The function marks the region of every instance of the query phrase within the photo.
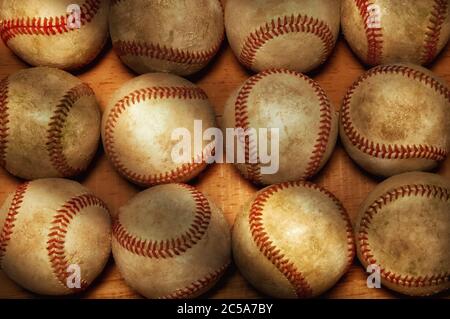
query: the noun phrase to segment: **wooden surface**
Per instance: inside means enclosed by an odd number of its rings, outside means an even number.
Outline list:
[[[342,201],[354,221],[356,216],[357,208],[368,193],[379,181],[363,172],[352,162],[338,142],[330,161],[313,181],[326,187]],[[239,175],[231,164],[213,164],[191,183],[211,197],[224,212],[231,226],[236,214],[257,189]],[[217,56],[205,70],[189,79],[205,90],[214,106],[220,124],[223,106],[231,91],[241,85],[251,74],[240,65],[225,42]],[[364,70],[341,36],[333,54],[327,63],[318,70],[309,75],[319,82],[328,94],[336,109],[339,109],[346,90]],[[101,148],[89,170],[79,181],[91,189],[107,203],[114,216],[118,208],[141,190],[119,176],[109,163]],[[128,80],[136,76],[122,64],[108,44],[99,58],[90,66],[81,72],[75,74],[90,85],[96,93],[102,109],[104,109],[112,93]],[[403,297],[385,289],[368,289],[366,285],[366,274],[356,258],[353,266],[337,285],[324,295],[325,298],[392,298]],[[88,298],[140,298],[123,281],[111,258],[104,272],[88,290],[77,297]],[[219,298],[254,298],[263,297],[245,281],[233,265],[228,272],[216,287],[204,297]],[[28,67],[10,52],[0,41],[0,79],[20,69]],[[0,298],[24,298],[36,296],[20,288],[12,282],[0,271]],[[447,47],[437,61],[431,68],[450,84],[450,46]],[[0,168],[0,203],[21,182]],[[437,173],[450,177],[450,158],[438,169]],[[438,297],[450,297],[450,291]]]

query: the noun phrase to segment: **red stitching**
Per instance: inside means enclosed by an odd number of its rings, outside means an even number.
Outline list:
[[[20,185],[16,190],[3,225],[2,231],[0,235],[0,270],[1,266],[2,260],[6,252],[7,247],[12,235],[15,224],[16,218],[19,211],[23,202],[24,197],[29,185],[29,181]]]
[[[196,156],[191,163],[186,163],[170,171],[154,175],[145,175],[139,174],[128,169],[121,161],[115,150],[114,135],[115,128],[118,121],[123,112],[129,107],[137,103],[152,99],[178,99],[195,100],[193,99],[207,100],[207,95],[201,88],[183,87],[149,87],[136,90],[130,93],[118,101],[109,113],[105,126],[105,147],[112,163],[120,173],[136,183],[143,185],[152,185],[164,183],[176,182],[181,178],[190,174],[200,167],[205,163],[207,155],[213,153],[214,149],[206,149],[203,153]]]
[[[114,42],[114,48],[119,56],[131,55],[136,56],[143,56],[155,59],[163,60],[176,63],[184,64],[197,65],[207,63],[217,52],[219,50],[222,40],[221,38],[220,42],[210,49],[195,52],[164,46],[166,45],[134,41],[124,41],[120,40]]]
[[[315,92],[319,100],[320,104],[320,123],[318,136],[315,143],[312,153],[311,157],[306,170],[304,174],[304,178],[309,178],[316,174],[320,167],[323,158],[326,151],[331,134],[332,120],[332,108],[329,100],[324,90],[320,86],[317,82],[297,72],[297,75],[304,79],[311,85]]]
[[[288,259],[279,248],[274,245],[265,229],[263,222],[264,207],[269,198],[278,192],[291,187],[303,187],[321,192],[334,202],[346,224],[347,248],[347,270],[352,263],[355,253],[354,239],[352,227],[350,219],[345,209],[337,198],[331,193],[325,189],[319,186],[306,181],[298,181],[296,182],[287,182],[271,186],[267,188],[255,198],[250,209],[249,220],[249,224],[253,239],[260,250],[285,277],[291,283],[295,290],[298,297],[303,298],[312,296],[313,292],[306,279],[293,262]]]
[[[405,185],[392,190],[385,193],[372,203],[364,213],[360,223],[360,229],[358,233],[358,239],[362,257],[367,264],[378,264],[371,247],[369,243],[369,231],[372,219],[385,205],[400,198],[412,196],[435,198],[445,201],[449,201],[450,197],[450,193],[447,189],[434,185],[416,184],[418,185]],[[395,284],[408,287],[420,287],[436,285],[450,281],[450,273],[446,272],[439,274],[420,276],[416,277],[405,275],[397,274],[379,265],[380,271],[383,278],[388,281]]]
[[[77,175],[82,172],[84,168],[74,168],[69,165],[63,151],[63,146],[61,142],[62,135],[66,121],[71,109],[80,98],[87,96],[91,96],[95,95],[93,91],[87,84],[83,83],[74,87],[67,92],[59,102],[51,118],[47,132],[47,137],[48,141],[46,144],[48,153],[52,164],[57,171],[63,176],[72,176]]]
[[[244,132],[242,133],[250,133],[250,125],[248,115],[248,99],[255,85],[266,76],[275,72],[275,70],[271,71],[265,71],[255,75],[248,79],[238,93],[235,103],[235,125],[237,129],[241,128]],[[247,178],[257,183],[262,183],[262,175],[261,177],[259,158],[256,163],[250,163],[250,156],[256,158],[257,149],[253,142],[253,146],[250,150],[250,140],[251,136],[246,137],[242,136],[239,136],[240,143],[244,144],[245,150],[245,165],[247,176]]]
[[[255,61],[258,50],[271,40],[275,38],[286,34],[303,32],[316,35],[322,42],[324,46],[324,50],[321,58],[323,63],[326,59],[333,49],[335,40],[332,32],[329,27],[325,22],[315,18],[300,14],[296,15],[292,14],[291,16],[285,16],[274,19],[264,25],[259,27],[253,32],[249,34],[244,43],[239,59],[243,65],[244,65],[250,69]]]
[[[47,36],[65,33],[76,30],[67,28],[67,20],[68,14],[64,15],[51,17],[23,17],[4,20],[0,23],[0,36],[5,43],[18,36],[23,35],[33,35],[38,36],[43,35]],[[90,23],[100,8],[101,0],[87,0],[80,6],[81,12],[81,25],[83,26]]]
[[[284,69],[271,69],[259,73],[247,80],[239,92],[235,104],[235,118],[236,128],[241,128],[245,131],[249,132],[250,126],[248,115],[248,99],[253,89],[257,83],[267,76],[274,74],[286,74],[295,76],[306,81],[310,84],[317,96],[320,102],[320,123],[319,132],[311,156],[304,174],[304,178],[308,178],[314,175],[319,168],[329,140],[331,132],[332,120],[332,110],[330,102],[323,89],[313,80],[298,72]],[[247,172],[247,178],[261,184],[262,178],[260,171],[260,163],[249,163],[250,156],[257,158],[256,154],[257,152],[256,145],[250,146],[249,138],[246,138],[245,141],[241,140],[241,143],[245,143],[245,165]]]
[[[48,234],[47,249],[49,258],[54,275],[56,276],[60,283],[67,287],[67,279],[70,274],[67,271],[70,264],[69,258],[66,254],[65,249],[65,242],[68,229],[70,223],[81,210],[93,206],[98,206],[108,212],[108,209],[106,205],[102,200],[95,196],[90,194],[84,194],[75,197],[66,202],[56,213],[53,218],[52,225]],[[85,280],[81,280],[81,289],[85,289],[89,284]]]
[[[8,100],[9,90],[8,88],[9,82],[8,78],[4,78],[0,83],[0,166],[3,167],[6,165],[6,154],[8,138],[8,133],[9,113]]]
[[[185,188],[191,194],[196,206],[196,210],[191,224],[186,232],[175,238],[158,241],[147,239],[141,239],[129,233],[127,229],[120,223],[120,215],[117,219],[113,227],[113,235],[119,244],[125,249],[136,255],[151,258],[171,258],[180,255],[197,244],[205,235],[210,223],[211,215],[211,211],[209,203],[205,196],[194,187],[184,184],[177,184],[181,187]]]
[[[383,39],[382,28],[372,28],[369,23],[369,20],[371,17],[369,10],[369,6],[373,5],[373,1],[367,0],[355,0],[355,3],[359,10],[360,15],[363,20],[365,30],[368,44],[367,63],[371,65],[375,65],[380,64],[382,56],[383,48]]]
[[[174,292],[160,298],[158,299],[185,299],[190,297],[199,292],[203,289],[211,284],[220,278],[228,267],[230,263],[227,263],[214,272],[210,273],[204,277],[200,279],[193,282],[184,288],[178,289]]]
[[[444,97],[450,104],[450,90],[430,76],[420,71],[405,66],[395,65],[389,65],[387,66],[380,66],[373,68],[359,78],[348,91],[345,97],[341,113],[342,115],[342,124],[346,135],[353,145],[366,154],[376,157],[386,159],[397,159],[420,158],[428,159],[437,161],[441,161],[445,159],[447,155],[448,151],[434,146],[422,145],[409,145],[381,144],[375,143],[367,138],[362,136],[353,125],[350,115],[350,106],[353,95],[361,83],[370,78],[377,75],[392,74],[398,74],[403,75],[411,79],[416,80],[428,86]]]
[[[429,21],[428,30],[425,35],[424,46],[422,55],[421,60],[422,64],[427,64],[431,63],[435,56],[437,55],[439,40],[442,28],[446,18],[448,9],[448,0],[435,0]]]

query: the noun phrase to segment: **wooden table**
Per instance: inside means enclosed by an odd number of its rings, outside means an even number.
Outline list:
[[[330,161],[313,181],[326,187],[341,200],[354,221],[360,203],[379,181],[360,170],[346,154],[338,141]],[[239,175],[231,164],[213,164],[191,183],[197,187],[212,198],[224,212],[228,221],[232,224],[236,214],[257,189]],[[206,91],[215,108],[218,122],[220,123],[224,104],[231,91],[243,83],[251,74],[244,69],[233,55],[226,41],[217,56],[203,72],[189,78]],[[329,60],[323,67],[310,75],[322,85],[332,101],[335,108],[339,109],[346,90],[364,70],[362,66],[350,50],[342,36]],[[89,171],[78,180],[91,189],[107,203],[114,216],[118,208],[141,190],[119,176],[108,161],[102,149],[98,153]],[[102,109],[105,108],[113,92],[128,80],[136,76],[122,64],[109,45],[90,67],[76,74],[94,89]],[[355,260],[349,272],[340,280],[338,284],[323,296],[327,298],[394,298],[403,297],[385,289],[368,289],[366,285],[367,276],[359,262]],[[111,257],[105,271],[86,292],[79,296],[83,298],[140,298],[124,283]],[[217,298],[254,298],[263,297],[245,281],[233,265],[228,272],[216,287],[204,297]],[[12,54],[0,41],[0,77],[4,77],[28,66]],[[31,298],[36,296],[22,289],[11,281],[0,271],[0,298]],[[450,83],[450,46],[447,46],[431,69]],[[21,182],[0,168],[0,203]],[[450,177],[450,158],[438,170],[439,174]],[[450,298],[450,291],[439,296]]]

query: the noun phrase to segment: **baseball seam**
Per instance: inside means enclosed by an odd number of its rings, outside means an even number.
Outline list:
[[[157,175],[145,175],[139,174],[127,168],[120,160],[115,148],[114,136],[115,128],[123,112],[129,107],[137,103],[153,99],[159,99],[206,100],[208,95],[200,88],[186,87],[149,87],[136,90],[121,98],[114,106],[109,113],[106,121],[105,128],[104,144],[110,159],[113,164],[119,172],[129,179],[139,184],[146,185],[151,185],[163,183],[177,182],[181,178],[187,176],[205,164],[205,158],[215,150],[213,149],[206,150],[194,158],[191,163],[185,163],[178,167],[167,172],[161,173]]]
[[[205,235],[209,226],[211,218],[211,209],[208,201],[202,193],[193,187],[185,184],[178,184],[190,193],[195,203],[195,214],[191,224],[186,232],[175,238],[157,241],[153,240],[145,240],[131,234],[128,231],[120,222],[120,214],[113,226],[113,237],[117,240],[118,244],[131,253],[139,256],[158,259],[161,258],[171,258],[180,255],[196,245]]]
[[[428,29],[425,34],[424,46],[421,59],[421,64],[429,64],[433,60],[436,55],[438,51],[438,46],[440,38],[442,27],[445,21],[448,8],[448,0],[435,0],[434,3],[429,21]]]
[[[267,43],[274,38],[291,33],[306,33],[315,35],[322,41],[324,48],[321,58],[322,63],[324,62],[331,52],[334,46],[335,39],[331,30],[325,22],[315,18],[300,14],[296,15],[292,14],[291,16],[284,16],[276,18],[259,27],[248,35],[244,42],[239,58],[242,64],[248,68],[252,67],[256,59],[257,52]]]
[[[0,166],[3,167],[6,165],[6,154],[8,139],[8,133],[9,129],[8,127],[9,119],[9,115],[8,98],[9,92],[8,85],[9,87],[9,82],[8,78],[4,78],[4,79],[0,81]]]
[[[312,88],[320,103],[320,123],[318,135],[313,147],[312,154],[309,160],[304,174],[304,178],[308,178],[314,175],[319,169],[328,144],[331,133],[332,119],[332,108],[328,98],[323,90],[318,83],[298,72],[284,69],[272,69],[261,72],[247,80],[239,92],[235,104],[235,126],[244,130],[244,132],[249,132],[250,124],[248,113],[248,100],[253,89],[261,80],[270,75],[277,74],[286,74],[295,76],[307,82]],[[256,143],[251,143],[246,137],[245,141],[241,139],[240,141],[245,147],[245,165],[248,178],[257,183],[261,183],[262,179],[260,171],[260,163],[249,163],[250,157],[256,158],[257,148]]]
[[[447,155],[447,150],[438,147],[426,145],[408,145],[386,144],[376,143],[363,136],[354,126],[350,114],[350,109],[353,95],[361,83],[370,78],[377,75],[394,74],[403,75],[410,79],[415,80],[431,88],[450,102],[450,91],[442,84],[430,76],[422,72],[405,66],[396,65],[388,66],[379,66],[370,70],[359,78],[348,91],[345,97],[341,112],[342,125],[345,133],[350,142],[363,153],[376,157],[384,159],[400,159],[419,158],[437,161],[441,161],[445,159]]]
[[[348,269],[352,263],[355,253],[355,249],[353,231],[350,219],[345,209],[336,197],[332,193],[317,185],[304,181],[298,181],[296,182],[287,182],[271,186],[267,188],[255,198],[250,209],[249,220],[249,224],[252,237],[255,243],[258,247],[260,251],[284,276],[291,284],[294,287],[297,297],[302,298],[311,297],[313,293],[312,289],[304,276],[296,266],[285,255],[280,248],[275,245],[269,236],[265,229],[263,219],[264,206],[271,196],[282,190],[292,187],[303,187],[318,191],[330,198],[337,208],[346,225],[347,251],[347,265],[346,269]]]
[[[248,99],[254,87],[267,73],[267,72],[257,74],[246,81],[238,93],[235,103],[235,125],[237,129],[242,129],[244,134],[250,134],[250,126],[248,114]],[[251,148],[249,139],[253,139],[254,142],[254,136],[238,136],[240,145],[244,145],[245,162],[244,166],[246,170],[246,177],[256,183],[262,183],[262,176],[261,176],[259,159],[256,157],[257,149],[256,143],[251,143]],[[255,163],[250,163],[250,157],[254,158],[258,161]]]
[[[70,274],[68,270],[70,263],[65,251],[65,244],[68,228],[70,223],[81,210],[93,206],[98,206],[108,212],[108,209],[106,205],[102,200],[95,196],[90,194],[84,194],[75,197],[66,202],[60,209],[58,209],[52,220],[50,230],[48,234],[47,249],[49,259],[54,274],[60,283],[67,288],[67,279]],[[81,282],[81,291],[89,285],[84,278]]]
[[[2,260],[6,252],[7,247],[12,235],[15,224],[16,218],[19,211],[23,202],[24,197],[29,185],[29,181],[20,185],[16,190],[14,195],[6,217],[4,222],[0,236],[0,270],[1,268]]]
[[[317,82],[307,77],[300,73],[295,72],[294,74],[306,80],[310,84],[319,100],[320,108],[319,132],[313,148],[311,156],[304,174],[304,178],[310,178],[318,172],[327,149],[328,143],[330,139],[331,135],[332,119],[332,107],[328,98],[324,90],[320,86]]]
[[[125,56],[127,55],[148,57],[154,59],[162,60],[174,63],[193,65],[201,65],[208,62],[217,52],[223,39],[221,37],[221,41],[209,50],[193,51],[183,50],[158,44],[145,42],[133,41],[124,41],[120,40],[114,42],[114,48],[119,56]]]
[[[76,102],[81,98],[87,96],[91,96],[95,95],[93,91],[87,84],[83,83],[74,87],[68,91],[59,102],[50,120],[47,132],[47,137],[48,141],[46,144],[51,163],[58,173],[65,177],[77,175],[83,171],[86,167],[76,168],[70,166],[65,155],[64,156],[62,141],[64,127],[70,111]]]
[[[381,211],[385,205],[400,198],[412,196],[418,196],[432,198],[436,198],[443,201],[450,201],[450,192],[446,189],[433,185],[413,184],[415,185],[405,185],[389,191],[382,195],[371,204],[364,213],[360,223],[360,229],[358,232],[358,239],[360,247],[360,251],[363,259],[368,265],[375,264],[379,266],[382,278],[394,284],[409,287],[420,287],[436,285],[450,281],[450,272],[445,272],[441,274],[436,274],[421,276],[411,276],[398,274],[379,265],[369,242],[369,231],[373,217]]]
[[[158,298],[161,299],[185,299],[190,297],[201,291],[203,289],[213,283],[221,277],[229,266],[229,263],[227,263],[215,271],[208,274],[204,277],[193,282],[184,288],[178,289],[172,293],[165,296]]]
[[[375,65],[380,64],[383,52],[383,37],[382,28],[375,28],[369,25],[369,20],[371,17],[369,10],[369,6],[373,5],[373,1],[367,0],[355,0],[355,4],[359,11],[361,17],[363,21],[365,31],[367,39],[367,63],[370,65]]]
[[[3,40],[6,43],[18,36],[27,35],[42,36],[40,35],[48,36],[67,33],[77,29],[69,29],[67,23],[68,14],[65,15],[49,17],[26,17],[14,18],[3,20],[0,24],[0,36]],[[86,0],[81,6],[80,4],[81,14],[80,21],[82,26],[90,23],[100,8],[101,0]]]

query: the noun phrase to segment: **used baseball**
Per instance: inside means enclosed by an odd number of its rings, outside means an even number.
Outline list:
[[[96,152],[100,135],[100,111],[93,91],[89,86],[67,72],[56,69],[44,67],[37,67],[20,71],[0,81],[0,165],[12,174],[25,179],[32,179],[48,177],[69,177],[77,175],[85,170]]]
[[[113,227],[113,236],[112,247],[115,261],[126,282],[139,293],[148,298],[193,298],[200,295],[210,289],[219,279],[225,271],[230,262],[230,236],[229,227],[221,211],[198,190],[186,184],[170,184],[156,186],[140,193],[119,210],[118,217]]]
[[[388,179],[376,187],[368,196],[361,207],[356,225],[357,247],[358,256],[364,267],[372,266],[381,277],[381,284],[398,292],[410,295],[431,295],[450,288],[450,185],[449,180],[436,174],[414,172],[398,175]]]
[[[223,122],[224,128],[240,128],[244,130],[255,129],[255,136],[259,143],[260,136],[259,129],[270,128],[279,128],[279,168],[277,172],[269,174],[262,173],[261,168],[266,165],[261,163],[259,155],[260,148],[252,146],[249,139],[237,144],[246,155],[245,163],[237,163],[236,166],[245,177],[258,184],[271,184],[288,181],[293,181],[311,177],[317,173],[329,159],[335,145],[338,129],[338,119],[325,92],[316,82],[302,74],[284,69],[274,69],[259,73],[246,81],[229,99],[225,107]],[[251,163],[251,157],[257,158],[257,163]],[[268,133],[270,138],[268,144],[273,137]]]
[[[84,66],[93,60],[98,55],[107,39],[108,29],[108,20],[109,0],[43,0],[39,1],[31,0],[12,1],[8,0],[0,0],[0,35],[5,44],[15,53],[29,64],[36,66],[49,66],[64,69],[76,69]]]
[[[262,292],[273,297],[286,298],[305,298],[318,296],[333,286],[347,270],[351,264],[355,253],[352,227],[348,216],[342,205],[332,194],[320,187],[308,182],[300,181],[273,185],[259,191],[243,213],[238,216],[233,229],[232,244],[234,259],[241,273],[257,288]]]
[[[149,186],[162,183],[183,182],[190,180],[203,170],[206,166],[206,159],[214,151],[202,140],[202,149],[194,154],[196,148],[192,139],[191,150],[193,154],[190,160],[185,163],[177,163],[172,156],[174,148],[179,141],[172,139],[173,130],[181,128],[188,130],[191,136],[194,137],[194,120],[200,120],[204,129],[215,127],[215,117],[213,109],[204,91],[190,82],[177,76],[163,73],[150,73],[133,79],[120,88],[114,95],[104,114],[102,126],[102,135],[105,150],[114,167],[125,177],[131,181],[140,185]]]
[[[109,257],[111,248],[111,224],[108,210],[105,204],[87,189],[76,182],[62,179],[40,179],[20,185],[6,200],[0,210],[0,268],[14,281],[23,287],[35,293],[47,295],[64,295],[78,292],[88,287],[103,269]]]
[[[307,72],[321,65],[330,55],[335,45],[339,32],[340,23],[339,19],[340,1],[332,0],[286,0],[282,1],[264,0],[227,0],[225,11],[225,24],[228,40],[235,54],[243,65],[256,72],[272,68],[285,68],[302,72]]]
[[[389,176],[408,171],[432,169],[447,156],[450,144],[450,92],[445,82],[436,77],[433,73],[421,67],[410,65],[394,64],[375,67],[360,77],[348,91],[342,107],[340,133],[343,144],[351,158],[363,168],[373,174],[383,176]]]
[[[401,62],[408,62],[418,64],[427,64],[431,63],[448,42],[450,37],[450,0],[421,0],[403,1],[381,0],[342,0],[341,18],[343,31],[349,44],[358,57],[367,64],[372,65]]]
[[[217,0],[171,0],[159,1],[137,0],[116,0],[112,2],[110,14],[110,31],[115,51],[123,62],[137,73],[158,72],[168,72],[180,75],[190,75],[204,68],[217,52],[222,42],[224,33],[223,14],[221,3]]]

